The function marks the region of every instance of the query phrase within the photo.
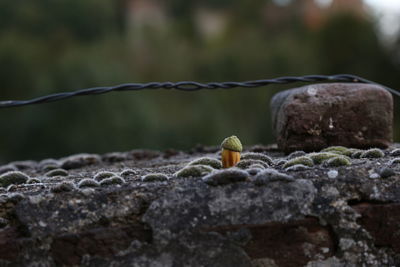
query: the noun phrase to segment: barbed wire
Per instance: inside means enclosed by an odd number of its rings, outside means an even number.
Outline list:
[[[216,89],[249,88],[261,87],[273,84],[286,84],[300,82],[312,83],[317,82],[322,82],[326,81],[331,82],[339,82],[362,83],[373,84],[378,85],[400,98],[400,92],[385,86],[355,75],[345,74],[339,74],[337,75],[317,75],[295,76],[277,77],[279,78],[239,82],[217,82],[201,83],[192,81],[170,82],[131,83],[108,87],[97,87],[68,92],[52,94],[27,100],[16,100],[0,101],[0,108],[6,108],[53,102],[62,100],[78,96],[91,95],[96,95],[108,93],[116,91],[135,91],[149,89],[172,89],[191,92],[203,89],[213,90]]]

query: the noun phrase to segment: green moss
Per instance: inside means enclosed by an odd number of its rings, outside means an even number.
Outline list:
[[[68,172],[66,170],[62,169],[56,169],[52,170],[46,173],[45,176],[49,177],[60,176],[68,176]]]
[[[241,152],[243,148],[241,143],[237,136],[231,136],[224,139],[221,145],[221,148],[233,151],[240,152]]]
[[[273,163],[272,159],[266,155],[265,155],[261,153],[249,152],[241,155],[241,160],[260,160],[270,165]]]
[[[121,184],[125,183],[125,181],[122,177],[116,176],[111,176],[113,177],[106,178],[101,181],[100,184],[102,186],[112,185]]]
[[[323,152],[329,152],[341,155],[350,156],[351,156],[352,152],[352,150],[343,146],[333,146],[326,148],[320,151]]]
[[[144,182],[148,182],[163,181],[167,181],[169,179],[167,175],[160,173],[151,173],[142,177],[141,180]]]
[[[310,157],[306,156],[301,156],[292,159],[286,162],[283,166],[285,169],[291,166],[298,165],[300,164],[303,165],[311,167],[315,166],[313,161]]]
[[[361,158],[379,158],[384,157],[384,154],[382,150],[377,148],[373,148],[365,151],[361,154]]]
[[[22,184],[26,182],[29,178],[30,177],[21,172],[17,171],[10,171],[0,175],[0,186],[2,187],[6,187],[12,184]]]
[[[222,164],[220,160],[214,158],[208,157],[203,157],[194,160],[187,165],[206,165],[211,167],[215,169],[220,169],[222,168]]]
[[[175,173],[175,176],[178,177],[184,178],[189,177],[201,177],[212,172],[213,170],[214,169],[209,166],[203,165],[195,165],[191,166],[187,166],[184,168]]]
[[[89,188],[98,187],[99,185],[100,184],[96,181],[92,179],[91,179],[86,178],[82,180],[78,183],[78,187],[81,188]]]
[[[353,149],[352,151],[351,158],[358,159],[359,159],[364,151],[363,150]]]
[[[68,192],[73,190],[76,189],[75,185],[71,182],[63,182],[59,184],[58,184],[53,187],[52,187],[51,191],[55,193]]]
[[[106,171],[102,171],[100,172],[99,172],[95,175],[93,179],[99,182],[103,180],[104,179],[115,176],[116,174],[112,172]]]
[[[329,159],[337,156],[337,154],[329,152],[320,152],[318,153],[311,153],[306,156],[310,157],[313,160],[314,164],[320,164]]]
[[[324,162],[324,166],[329,167],[334,167],[347,166],[351,165],[351,162],[349,158],[345,156],[336,156],[336,157],[328,159],[328,160]]]
[[[237,163],[236,166],[237,167],[241,169],[246,169],[255,164],[263,166],[263,168],[268,168],[269,166],[268,164],[263,161],[259,160],[249,159],[244,159],[246,160],[242,160]]]

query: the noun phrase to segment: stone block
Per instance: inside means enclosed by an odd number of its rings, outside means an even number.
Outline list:
[[[368,148],[373,147],[386,148],[391,144],[393,132],[393,99],[390,93],[378,85],[355,83],[331,83],[329,84],[316,84],[288,90],[276,94],[271,101],[271,108],[273,128],[277,139],[278,147],[286,153],[299,150],[308,151],[317,151],[330,146],[342,146],[358,148]]]

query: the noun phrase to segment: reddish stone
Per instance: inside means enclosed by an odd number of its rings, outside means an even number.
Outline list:
[[[326,147],[339,145],[348,147],[363,148],[377,147],[385,148],[392,142],[393,124],[393,102],[392,95],[380,86],[370,84],[348,83],[334,83],[330,84],[317,84],[289,90],[279,93],[272,98],[271,105],[273,126],[277,139],[278,147],[287,153],[298,150],[311,151],[318,151]]]
[[[334,255],[336,243],[334,235],[328,227],[321,226],[317,218],[306,218],[306,219],[284,223],[282,222],[273,222],[260,225],[237,225],[204,229],[207,231],[217,232],[224,235],[240,229],[247,229],[251,234],[251,239],[242,247],[251,259],[260,259],[267,258],[272,260],[279,266],[303,266],[310,261],[322,258],[328,258]]]
[[[400,208],[400,204],[378,204],[360,203],[351,207],[361,214],[361,218],[357,221],[361,226],[367,230],[374,239],[375,246],[380,247],[389,247],[393,249],[396,253],[400,253]]]

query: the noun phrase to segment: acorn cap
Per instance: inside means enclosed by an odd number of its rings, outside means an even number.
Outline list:
[[[231,136],[226,138],[225,138],[221,145],[222,148],[225,149],[238,152],[241,152],[243,148],[241,143],[237,136]]]

